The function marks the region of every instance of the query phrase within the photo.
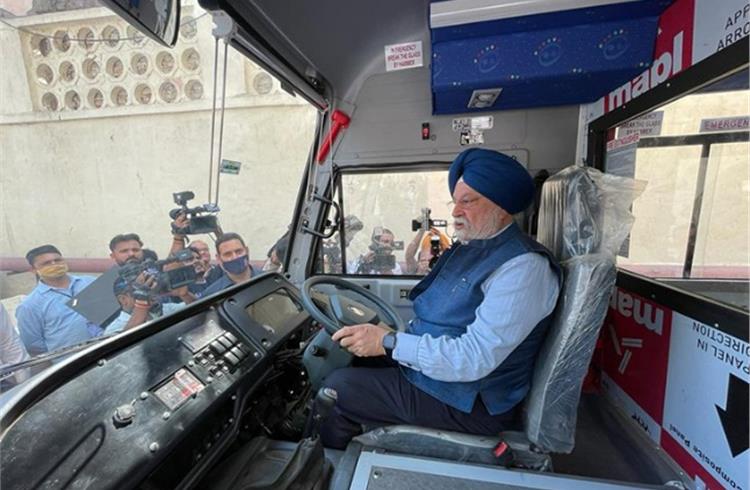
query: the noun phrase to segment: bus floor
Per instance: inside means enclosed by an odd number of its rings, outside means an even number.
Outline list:
[[[643,484],[660,485],[670,481],[682,481],[679,470],[668,463],[666,454],[631,420],[600,395],[583,394],[579,407],[575,449],[569,454],[553,454],[554,473],[565,474]]]

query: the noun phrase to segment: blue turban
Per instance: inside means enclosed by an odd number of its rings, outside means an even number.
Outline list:
[[[504,154],[491,150],[476,148],[472,148],[464,151],[458,155],[452,163],[449,170],[449,189],[452,196],[456,185],[461,176],[467,185],[511,214],[515,214],[524,210],[532,203],[535,190],[532,178],[523,166],[514,159]]]

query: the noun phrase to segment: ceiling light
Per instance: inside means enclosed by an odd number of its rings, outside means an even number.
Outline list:
[[[490,89],[482,89],[473,91],[467,107],[471,109],[480,109],[492,107],[503,89],[501,88],[492,88]]]

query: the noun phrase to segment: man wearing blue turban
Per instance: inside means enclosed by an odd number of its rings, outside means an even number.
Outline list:
[[[350,367],[334,371],[326,380],[326,386],[337,391],[336,405],[322,426],[321,435],[326,447],[341,448],[366,425],[408,424],[478,434],[496,434],[513,426],[519,405],[529,391],[534,363],[551,322],[561,283],[561,270],[550,252],[522,232],[514,222],[513,215],[525,210],[533,200],[534,185],[527,171],[512,157],[490,150],[473,148],[460,153],[450,167],[448,182],[454,205],[452,213],[458,243],[442,255],[432,270],[410,293],[415,315],[405,332],[396,333],[380,325],[367,324],[343,327],[332,337],[357,357],[383,356],[379,367]]]

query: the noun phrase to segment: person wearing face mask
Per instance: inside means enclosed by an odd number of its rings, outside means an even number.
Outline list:
[[[16,310],[16,316],[20,336],[28,352],[32,356],[52,351],[84,341],[101,334],[103,330],[69,307],[66,303],[93,282],[94,278],[68,274],[68,266],[58,249],[52,245],[45,245],[32,249],[26,254],[26,258],[38,280],[37,285]]]
[[[405,424],[491,436],[516,427],[519,408],[530,387],[534,364],[551,323],[562,281],[561,269],[549,251],[526,235],[515,223],[513,215],[524,211],[533,201],[534,185],[526,169],[509,156],[491,150],[472,148],[458,155],[449,169],[448,186],[454,202],[454,228],[458,241],[441,255],[427,276],[412,289],[409,295],[415,315],[404,332],[396,332],[381,324],[362,324],[343,327],[331,337],[356,357],[353,366],[335,370],[325,380],[325,386],[337,393],[335,405],[319,430],[325,447],[341,449],[366,426]]]
[[[222,234],[215,242],[216,248],[216,257],[220,267],[224,270],[225,274],[206,288],[201,295],[203,297],[213,294],[233,285],[245,282],[258,275],[249,262],[248,248],[240,235],[231,232]]]

